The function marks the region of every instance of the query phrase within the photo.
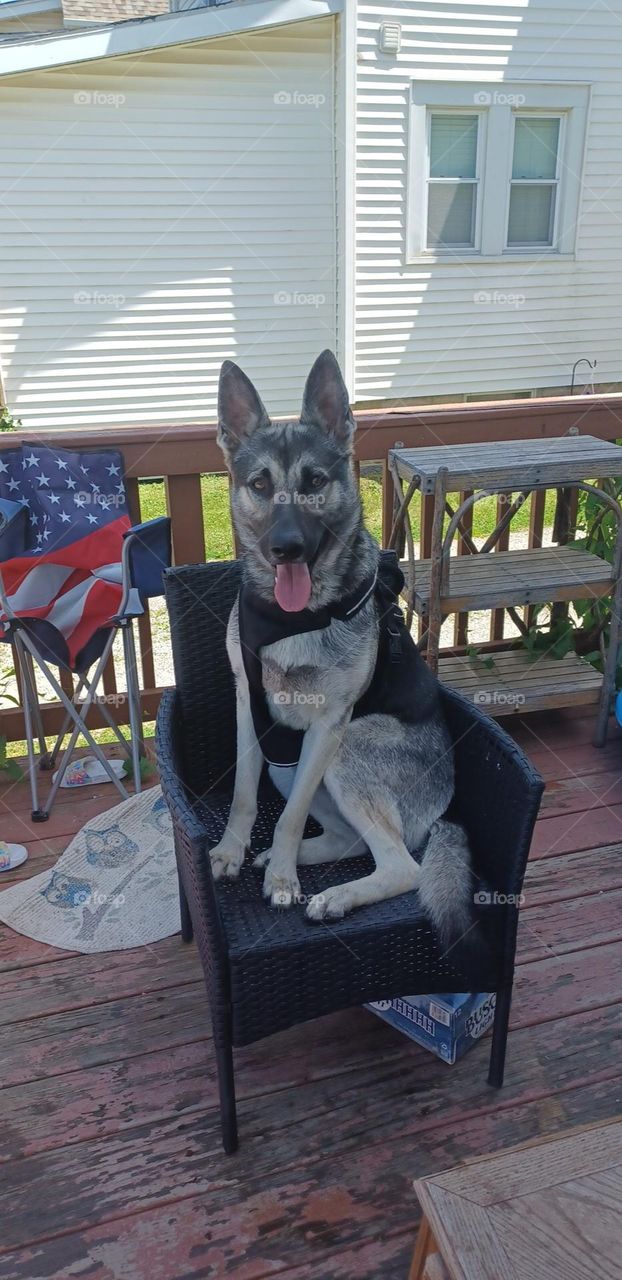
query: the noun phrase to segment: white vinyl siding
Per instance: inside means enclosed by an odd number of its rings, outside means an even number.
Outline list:
[[[224,357],[234,358],[255,381],[272,413],[297,411],[305,376],[318,351],[335,343],[335,168],[333,114],[333,19],[321,19],[265,32],[12,78],[0,85],[0,183],[0,347],[7,399],[12,411],[32,428],[214,420],[218,371]]]
[[[369,4],[358,2],[356,213],[355,394],[357,401],[414,403],[420,398],[568,386],[572,364],[580,355],[598,359],[598,382],[622,381],[622,104],[622,0],[592,10],[577,0],[463,0],[398,0]],[[581,203],[567,228],[563,252],[556,254],[546,245],[497,245],[494,255],[455,262],[449,252],[434,261],[409,253],[409,152],[413,91],[433,81],[439,93],[430,109],[464,114],[468,107],[493,111],[509,86],[547,83],[551,97],[528,108],[537,117],[564,115],[565,95],[580,85],[590,97],[585,148],[579,148],[572,179],[583,186]],[[492,202],[504,210],[497,232],[508,237],[512,136],[503,158],[507,168]],[[380,53],[378,45],[379,26],[384,21],[402,24],[401,52],[395,57]],[[523,107],[511,103],[511,116],[519,119]],[[442,102],[444,85],[454,90],[450,100]],[[425,174],[425,133],[420,172]],[[560,148],[566,147],[564,118]],[[484,104],[474,96],[484,89]]]

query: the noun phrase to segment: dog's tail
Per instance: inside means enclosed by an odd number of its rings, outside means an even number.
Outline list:
[[[420,902],[436,930],[442,950],[446,953],[455,950],[455,959],[468,953],[474,959],[483,960],[488,949],[478,924],[475,910],[474,883],[468,839],[464,828],[457,822],[442,818],[433,823],[422,858],[419,891]]]

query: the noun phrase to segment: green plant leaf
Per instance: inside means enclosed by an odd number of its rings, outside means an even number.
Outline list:
[[[22,428],[22,423],[20,419],[13,417],[6,406],[0,406],[0,432],[5,432],[19,430]]]
[[[482,669],[480,668],[490,669],[494,669],[494,658],[490,655],[482,655],[480,651],[474,646],[468,646],[466,652],[469,663],[469,665],[475,669]]]
[[[8,780],[17,782],[23,780],[25,774],[18,763],[14,758],[9,758],[1,771]]]
[[[139,773],[140,772],[140,781],[147,781],[156,775],[156,770],[153,764],[149,761],[147,757],[142,756],[140,759]],[[125,759],[123,766],[123,773],[126,778],[133,779],[134,771],[131,759]]]

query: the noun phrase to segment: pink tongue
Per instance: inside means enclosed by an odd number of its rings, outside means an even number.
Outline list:
[[[307,565],[303,563],[288,563],[277,566],[274,593],[277,602],[284,611],[297,612],[305,608],[310,598],[312,586],[309,571]]]

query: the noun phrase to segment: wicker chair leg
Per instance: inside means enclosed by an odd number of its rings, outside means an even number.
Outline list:
[[[226,1154],[232,1154],[238,1149],[238,1136],[235,1091],[233,1056],[231,1040],[228,1031],[226,1037],[217,1034],[215,1026],[215,1043],[218,1074],[223,1147]]]
[[[191,943],[193,940],[193,927],[188,902],[182,882],[181,877],[178,872],[179,899],[181,923],[181,936],[184,943]]]
[[[493,1087],[499,1088],[503,1085],[506,1050],[512,989],[508,987],[497,991],[488,1080],[488,1084]]]

